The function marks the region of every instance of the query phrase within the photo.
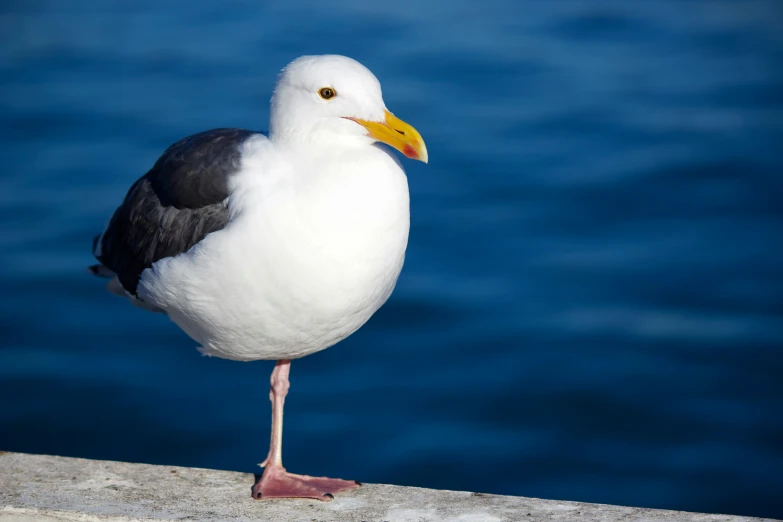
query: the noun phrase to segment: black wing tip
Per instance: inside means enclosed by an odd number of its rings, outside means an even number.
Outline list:
[[[115,276],[114,272],[109,269],[103,265],[99,264],[95,264],[87,267],[87,272],[95,276],[100,277],[107,278],[111,278]]]

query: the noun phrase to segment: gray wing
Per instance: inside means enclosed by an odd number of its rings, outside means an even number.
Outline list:
[[[241,159],[240,146],[250,137],[259,133],[242,129],[216,129],[186,137],[168,148],[149,171],[133,184],[120,207],[116,209],[105,231],[93,240],[93,253],[100,263],[89,268],[97,275],[116,274],[123,288],[135,297],[141,272],[158,260],[185,252],[210,233],[221,229],[228,223],[228,211],[224,203],[228,195],[228,178],[238,171]]]

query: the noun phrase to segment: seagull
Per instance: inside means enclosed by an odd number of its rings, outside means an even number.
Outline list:
[[[392,114],[385,106],[379,81],[370,70],[351,58],[335,55],[300,57],[281,70],[271,99],[268,134],[236,128],[220,128],[188,136],[167,148],[149,171],[131,186],[126,196],[93,244],[93,254],[100,263],[89,267],[93,274],[108,278],[107,288],[142,308],[165,314],[199,345],[201,354],[239,361],[275,360],[270,389],[272,412],[270,447],[262,466],[265,472],[252,488],[253,498],[311,498],[329,501],[335,493],[358,487],[359,482],[289,473],[282,464],[283,412],[291,361],[325,349],[350,336],[372,316],[390,296],[402,269],[409,233],[409,195],[406,173],[396,156],[383,143],[418,161],[428,162],[427,149],[418,131]]]

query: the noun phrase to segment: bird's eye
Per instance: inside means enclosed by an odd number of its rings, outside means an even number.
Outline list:
[[[328,100],[336,96],[336,94],[335,90],[330,87],[325,87],[323,88],[322,88],[318,91],[321,98]]]

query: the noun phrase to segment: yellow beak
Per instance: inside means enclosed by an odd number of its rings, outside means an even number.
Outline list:
[[[408,158],[419,160],[425,163],[428,163],[428,155],[426,147],[422,138],[418,131],[413,127],[395,116],[387,110],[385,112],[385,121],[379,122],[375,122],[363,120],[356,118],[347,118],[352,120],[366,128],[369,136],[394,148],[401,152]]]

